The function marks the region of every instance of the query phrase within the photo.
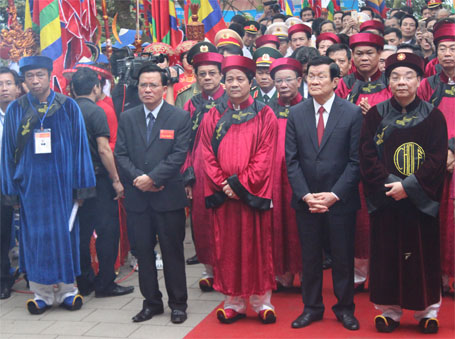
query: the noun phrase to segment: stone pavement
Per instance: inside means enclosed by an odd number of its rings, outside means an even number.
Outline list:
[[[217,292],[202,293],[197,285],[203,269],[203,264],[186,266],[188,293],[188,318],[181,326],[170,323],[170,310],[167,304],[167,295],[164,284],[163,272],[159,270],[159,282],[165,306],[164,314],[156,316],[150,320],[142,323],[133,323],[131,319],[142,307],[142,297],[139,290],[138,281],[138,273],[134,273],[121,284],[135,286],[134,293],[124,296],[105,298],[95,298],[93,293],[89,296],[84,298],[84,304],[81,310],[71,312],[56,306],[41,315],[30,315],[26,308],[25,303],[33,295],[13,292],[11,298],[4,300],[0,300],[0,338],[52,339],[101,338],[182,338],[214,309],[223,299],[222,295]],[[187,226],[185,245],[185,258],[194,255],[194,247],[192,243],[190,230]],[[120,269],[119,280],[131,272],[131,268],[127,264]],[[27,286],[23,280],[15,284],[14,289],[25,291]]]

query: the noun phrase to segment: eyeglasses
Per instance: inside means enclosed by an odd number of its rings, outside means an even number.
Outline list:
[[[290,84],[293,81],[297,79],[298,78],[286,78],[284,79],[275,79],[275,83],[278,85],[281,85],[284,81],[286,84]]]
[[[326,75],[315,75],[311,74],[307,76],[307,79],[311,81],[317,80],[322,81],[326,80],[327,78],[328,80],[328,76]]]
[[[405,82],[410,82],[416,78],[416,76],[410,75],[402,76],[404,77],[392,75],[390,78],[390,82],[392,82],[396,83],[400,81],[401,80]]]
[[[161,84],[145,83],[141,83],[140,85],[139,83],[139,87],[142,89],[144,89],[151,88],[153,90],[154,90],[162,86]]]
[[[444,54],[448,51],[452,54],[455,54],[455,47],[452,47],[448,48],[444,46],[440,46],[438,49],[438,52],[440,52]]]

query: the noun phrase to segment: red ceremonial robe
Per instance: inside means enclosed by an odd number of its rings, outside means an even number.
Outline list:
[[[455,263],[455,253],[454,244],[455,236],[454,203],[455,177],[452,173],[446,172],[445,178],[444,189],[441,201],[440,212],[441,238],[441,255],[442,273],[450,277],[454,277]],[[447,131],[449,144],[455,144],[455,84],[449,85],[447,75],[443,72],[424,79],[423,79],[418,89],[418,95],[421,99],[429,102],[439,108],[444,115],[447,125]]]
[[[404,308],[414,310],[422,310],[440,300],[440,285],[441,281],[439,243],[439,224],[438,219],[439,201],[442,193],[447,153],[447,129],[444,117],[440,110],[416,97],[414,101],[406,107],[406,114],[401,113],[402,108],[394,98],[379,104],[368,111],[363,123],[360,142],[360,168],[366,194],[371,223],[370,274],[370,298],[373,303],[383,305],[399,305]],[[383,184],[400,181],[408,197],[397,201],[385,195],[386,189]]]
[[[234,110],[230,101],[226,104],[217,105],[208,112],[201,127],[201,139],[206,177],[205,186],[206,206],[211,209],[214,234],[215,257],[214,264],[214,288],[226,295],[247,297],[254,294],[261,295],[275,287],[271,238],[271,210],[273,163],[276,151],[278,123],[273,111],[263,103],[254,100],[250,97],[240,105],[240,110]],[[222,190],[225,179],[240,200],[228,198]]]
[[[212,265],[213,259],[213,228],[211,223],[210,212],[205,206],[204,185],[205,174],[203,167],[203,159],[202,150],[200,142],[200,131],[199,127],[207,112],[218,103],[226,102],[227,98],[223,87],[219,85],[219,89],[213,94],[213,100],[209,100],[208,95],[203,92],[195,96],[185,104],[184,109],[190,113],[192,124],[189,150],[184,164],[182,168],[185,186],[191,185],[192,189],[191,216],[195,249],[199,261],[204,264]]]
[[[287,174],[285,155],[285,139],[287,120],[289,113],[290,107],[295,105],[302,101],[303,97],[299,94],[291,101],[291,105],[285,105],[279,98],[271,101],[269,105],[274,112],[278,120],[278,138],[276,155],[274,161],[274,170],[272,199],[273,203],[272,214],[273,225],[272,230],[273,255],[275,275],[282,275],[288,272],[295,274],[302,272],[301,248],[296,220],[295,210],[291,206],[292,191]]]
[[[385,83],[384,78],[381,72],[378,70],[371,78],[369,82],[362,77],[357,71],[346,76],[341,79],[335,92],[339,97],[349,100],[358,106],[362,98],[366,97],[371,107],[392,97],[392,95]],[[355,257],[362,259],[369,259],[369,238],[370,226],[368,212],[365,199],[363,186],[361,182],[359,184],[359,191],[361,204],[361,208],[357,211],[356,222],[355,245]]]

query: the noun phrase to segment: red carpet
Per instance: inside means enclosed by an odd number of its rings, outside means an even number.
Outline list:
[[[280,293],[273,293],[272,302],[276,308],[277,320],[276,324],[263,325],[250,308],[247,313],[248,317],[230,325],[222,324],[216,319],[215,309],[184,338],[318,338],[414,338],[418,337],[433,338],[455,338],[454,318],[455,314],[454,310],[455,306],[454,299],[450,297],[444,297],[439,315],[440,328],[437,335],[424,335],[419,332],[416,321],[413,317],[413,312],[405,310],[402,318],[400,327],[391,334],[378,333],[375,328],[373,319],[378,313],[369,299],[368,292],[357,294],[355,298],[356,308],[355,314],[360,323],[360,329],[356,331],[348,331],[336,319],[330,307],[336,302],[331,287],[331,271],[327,270],[324,274],[324,284],[323,295],[326,308],[323,320],[314,323],[304,329],[291,329],[291,323],[302,311],[303,307],[301,296],[297,291]]]

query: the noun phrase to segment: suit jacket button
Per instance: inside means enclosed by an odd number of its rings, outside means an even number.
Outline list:
[[[148,162],[143,163],[146,165],[148,165]]]

